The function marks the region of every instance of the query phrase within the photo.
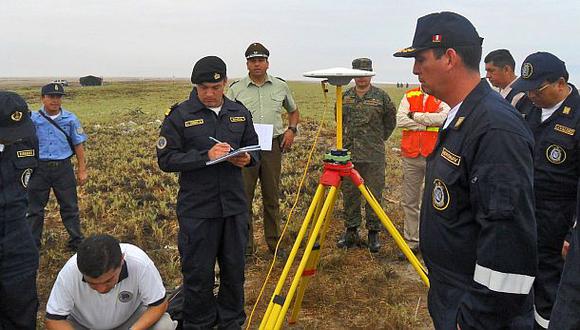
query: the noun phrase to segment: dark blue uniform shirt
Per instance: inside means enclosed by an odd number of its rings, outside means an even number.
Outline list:
[[[444,305],[457,306],[457,322],[464,329],[478,328],[493,329],[509,325],[515,317],[522,315],[524,302],[529,301],[529,294],[536,272],[536,228],[534,216],[533,183],[533,137],[521,116],[497,93],[493,92],[486,82],[482,81],[464,100],[455,117],[446,129],[441,131],[434,152],[428,157],[424,196],[422,201],[420,236],[421,248],[431,279],[463,291],[458,302],[439,302]]]
[[[195,92],[192,92],[189,99],[171,110],[163,122],[157,147],[158,163],[162,170],[168,172],[180,172],[179,182],[180,188],[178,196],[177,214],[184,217],[205,218],[227,217],[247,211],[247,200],[244,189],[241,169],[227,161],[208,166],[204,164],[209,160],[207,152],[216,143],[209,139],[210,136],[227,143],[234,149],[241,147],[258,144],[258,137],[254,129],[250,112],[242,105],[224,97],[224,102],[218,116],[200,102]],[[258,158],[258,153],[251,152],[252,161],[249,166],[253,165]]]

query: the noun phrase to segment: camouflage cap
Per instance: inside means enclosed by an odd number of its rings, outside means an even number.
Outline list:
[[[255,57],[261,57],[268,58],[270,53],[269,52],[267,48],[265,47],[260,43],[255,42],[248,46],[247,50],[245,51],[245,55],[246,59],[249,59]]]
[[[226,65],[224,61],[220,58],[216,56],[206,56],[197,61],[194,66],[192,71],[191,80],[193,84],[210,83],[214,83],[222,81],[226,78]]]
[[[352,61],[352,68],[355,69],[363,70],[368,71],[373,71],[371,59],[367,58],[357,58]]]

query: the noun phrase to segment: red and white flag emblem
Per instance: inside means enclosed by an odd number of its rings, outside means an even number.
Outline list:
[[[437,34],[435,35],[433,35],[432,38],[432,42],[437,43],[441,42],[441,35]]]

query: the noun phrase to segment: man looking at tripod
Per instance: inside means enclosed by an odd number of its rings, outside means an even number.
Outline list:
[[[399,51],[393,56],[415,58],[413,72],[418,78],[426,92],[448,104],[451,109],[439,135],[434,151],[428,159],[424,193],[421,211],[420,247],[429,272],[430,286],[428,300],[428,308],[436,329],[482,329],[531,328],[533,321],[532,296],[530,292],[536,275],[537,259],[533,183],[533,153],[534,139],[519,113],[480,77],[479,67],[483,41],[470,21],[458,14],[450,12],[431,13],[418,19],[412,46]]]
[[[389,138],[396,125],[396,110],[390,98],[386,92],[371,84],[372,77],[360,77],[354,79],[356,85],[346,91],[343,95],[343,127],[344,145],[351,153],[352,161],[358,171],[365,180],[365,183],[380,204],[385,183],[385,169],[386,163],[384,142]],[[357,187],[349,180],[345,180],[343,187],[343,199],[346,231],[338,241],[337,246],[341,248],[351,248],[360,243],[358,228],[362,221],[361,202],[362,196]],[[379,231],[381,227],[381,223],[369,204],[365,203],[366,225],[368,231],[368,249],[374,254],[380,250]],[[361,70],[372,71],[372,61],[367,58],[358,58],[352,61],[352,68]]]

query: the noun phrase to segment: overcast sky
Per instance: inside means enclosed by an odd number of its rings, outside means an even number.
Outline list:
[[[250,42],[261,41],[270,51],[270,73],[291,80],[303,79],[302,72],[339,66],[350,67],[352,58],[369,56],[374,62],[376,81],[417,81],[411,73],[412,60],[391,57],[394,52],[411,44],[417,18],[430,12],[448,10],[458,12],[471,20],[484,40],[483,53],[499,48],[509,48],[516,59],[517,72],[522,61],[530,53],[541,50],[552,52],[566,62],[572,81],[577,81],[580,74],[580,1],[520,1],[472,0],[468,1],[362,0],[274,0],[270,1],[176,0],[0,0],[0,29],[2,33],[0,52],[0,77],[74,77],[90,74],[106,77],[188,77],[196,60],[206,55],[218,55],[228,63],[228,77],[238,77],[246,74],[244,52]]]

